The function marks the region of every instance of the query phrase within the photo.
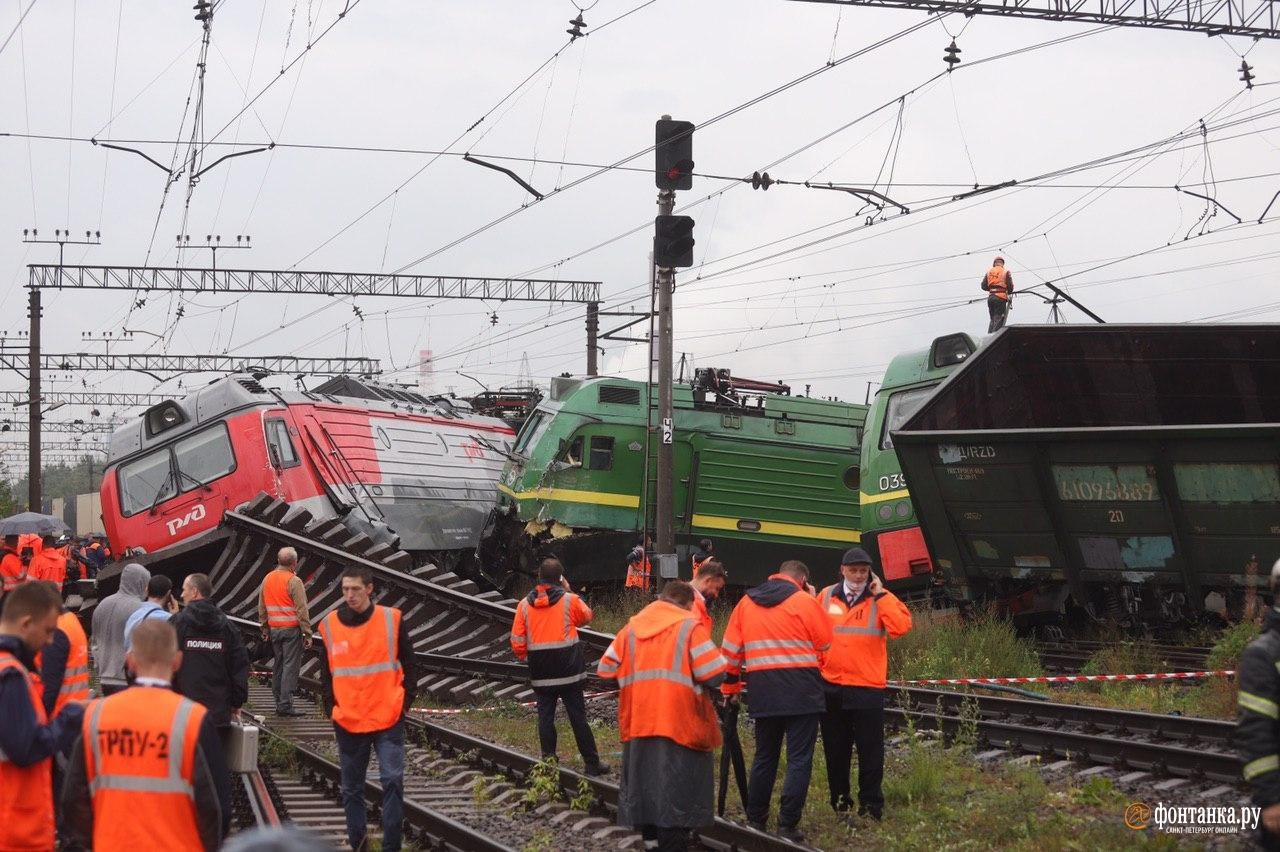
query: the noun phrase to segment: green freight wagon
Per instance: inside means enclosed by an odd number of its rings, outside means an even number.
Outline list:
[[[695,386],[679,385],[674,390],[674,518],[681,576],[688,577],[691,551],[701,538],[710,538],[734,585],[750,585],[769,575],[785,559],[798,558],[810,565],[819,581],[835,575],[841,552],[859,541],[859,446],[868,406],[748,390],[761,384],[731,379],[727,371],[698,370]],[[627,554],[638,542],[646,521],[652,530],[656,440],[646,443],[652,401],[645,383],[624,378],[553,379],[550,398],[541,402],[519,433],[499,485],[500,506],[481,557],[492,573],[530,574],[540,554],[560,555],[575,582],[598,584],[621,583]]]
[[[962,597],[999,599],[1032,622],[1063,616],[1161,626],[1195,620],[1202,613],[1237,618],[1247,590],[1265,590],[1270,567],[1280,554],[1280,325],[1199,325],[1014,326],[1001,331],[965,362],[893,436],[929,548]]]

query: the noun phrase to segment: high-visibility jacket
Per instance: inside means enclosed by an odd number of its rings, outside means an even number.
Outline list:
[[[267,627],[272,628],[284,628],[299,627],[300,623],[297,616],[297,609],[288,588],[290,580],[295,576],[294,572],[278,568],[269,573],[263,581],[262,590],[263,601],[267,614]]]
[[[990,295],[1007,301],[1009,297],[1008,278],[1008,273],[1004,266],[994,265],[988,271],[986,277],[987,288]]]
[[[28,578],[27,566],[23,565],[21,559],[15,551],[6,549],[0,561],[0,592],[7,592],[11,591]]]
[[[331,719],[350,733],[365,733],[389,729],[401,719],[405,692],[402,666],[398,659],[398,636],[402,615],[400,609],[373,604],[375,611],[367,621],[355,628],[342,624],[335,609],[322,621],[320,627],[331,675],[335,703]]]
[[[845,686],[885,688],[887,675],[887,639],[902,636],[912,628],[912,618],[909,610],[893,593],[885,591],[876,596],[865,593],[853,607],[846,605],[841,582],[828,587],[820,594],[819,601],[833,625],[833,645],[825,656],[821,670],[824,681]]]
[[[645,737],[664,737],[692,750],[711,751],[720,745],[720,732],[713,702],[703,687],[714,687],[722,679],[727,663],[710,639],[710,632],[698,622],[692,612],[660,599],[650,604],[623,626],[599,663],[597,673],[602,678],[616,679],[619,687],[619,735],[622,742]]]
[[[752,718],[822,712],[826,708],[819,666],[832,641],[831,624],[818,602],[794,580],[784,574],[774,574],[763,583],[747,592],[732,612],[722,643],[722,650],[729,664],[725,693],[730,694],[742,690],[737,676],[744,672],[750,693],[749,710]]]
[[[52,759],[47,758],[26,767],[19,767],[0,752],[0,850],[53,850],[56,842],[52,782]],[[39,681],[12,653],[0,649],[0,672],[13,668],[19,669],[26,682],[33,710],[38,725],[46,725],[49,721],[44,709]]]
[[[651,564],[647,554],[638,561],[628,563],[625,584],[625,588],[638,588],[646,592],[650,590]]]
[[[62,683],[55,706],[53,716],[57,716],[67,704],[73,701],[85,701],[89,698],[90,678],[88,640],[82,624],[76,613],[64,612],[58,617],[57,626],[67,636],[70,646]]]
[[[591,622],[593,613],[580,597],[557,586],[539,584],[529,595],[519,601],[513,621],[510,643],[517,658],[528,660],[532,687],[544,689],[572,685],[586,678],[584,660],[576,629]]]
[[[33,557],[28,570],[29,578],[50,581],[61,587],[65,581],[67,570],[67,555],[62,549],[54,547],[48,547],[43,549]]]
[[[195,779],[199,733],[207,710],[200,704],[163,688],[134,687],[94,702],[87,708],[83,725],[85,775],[93,803],[93,849],[105,851],[145,849],[202,850],[195,804]]]
[[[713,621],[709,613],[705,597],[701,592],[694,588],[694,613],[700,623],[710,631],[713,625]]]

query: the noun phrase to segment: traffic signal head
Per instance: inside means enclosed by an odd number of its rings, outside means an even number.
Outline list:
[[[695,242],[693,234],[694,224],[693,217],[672,215],[660,215],[655,218],[654,258],[655,265],[662,268],[686,268],[693,265],[693,249]]]
[[[655,131],[655,184],[659,189],[674,190],[691,190],[694,164],[692,152],[692,139],[695,126],[691,122],[666,119],[661,119],[656,122]]]

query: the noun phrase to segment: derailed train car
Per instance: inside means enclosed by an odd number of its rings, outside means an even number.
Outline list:
[[[1266,587],[1267,566],[1280,554],[1280,326],[1107,325],[1007,327],[971,356],[893,436],[927,542],[939,568],[962,598],[1002,598],[1016,614],[1043,618],[1065,613],[1156,624],[1183,622],[1205,612],[1238,607],[1246,586]]]
[[[352,530],[409,551],[417,559],[464,572],[478,569],[474,557],[484,523],[496,503],[496,483],[514,433],[503,420],[478,416],[464,401],[422,396],[408,389],[350,377],[335,378],[308,392],[270,390],[249,374],[215,380],[184,398],[161,402],[113,433],[101,489],[103,517],[110,540],[125,554],[163,573],[188,573],[210,565],[225,542],[218,527],[224,513],[264,492],[307,509],[316,519],[339,518]]]

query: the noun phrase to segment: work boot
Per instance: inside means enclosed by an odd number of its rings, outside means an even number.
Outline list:
[[[748,819],[747,824],[750,828],[763,833],[767,833],[767,822],[759,822]]]
[[[862,817],[868,817],[878,822],[882,820],[883,816],[883,807],[865,806],[859,806],[858,815]]]
[[[777,832],[778,836],[792,843],[803,844],[807,843],[807,839],[798,826],[794,826],[784,827],[780,826]]]
[[[601,762],[584,767],[584,774],[588,776],[599,776],[608,774],[611,770],[610,766]]]

